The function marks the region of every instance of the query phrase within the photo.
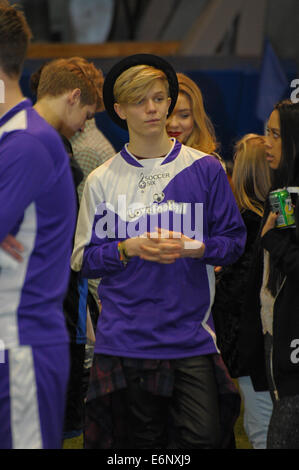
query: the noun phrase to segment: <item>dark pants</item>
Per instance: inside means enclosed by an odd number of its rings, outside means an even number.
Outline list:
[[[125,368],[125,374],[128,386],[127,391],[127,408],[128,412],[130,441],[131,447],[136,449],[141,448],[145,449],[156,448],[187,449],[213,449],[219,447],[220,435],[220,426],[217,384],[212,359],[208,356],[199,356],[171,361],[175,373],[173,394],[171,398],[154,395],[142,388],[142,379],[137,368]]]
[[[274,393],[275,387],[271,371],[271,359],[273,347],[273,339],[271,335],[265,334],[265,341],[266,365],[267,379],[273,403],[273,410],[269,425],[267,440],[267,449],[299,449],[299,395],[287,396],[277,399],[276,398]]]
[[[84,421],[84,400],[83,377],[83,370],[85,354],[85,344],[75,344],[71,343],[70,346],[71,367],[68,385],[66,406],[64,428],[64,432],[66,433],[65,438],[68,438],[67,433],[75,431],[79,431],[83,429]]]
[[[277,401],[274,402],[272,415],[269,426],[267,442],[267,449],[299,449],[299,395],[295,395],[293,396],[289,396],[283,397]]]

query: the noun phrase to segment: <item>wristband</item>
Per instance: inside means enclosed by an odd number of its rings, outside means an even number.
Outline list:
[[[128,264],[126,263],[132,258],[128,256],[124,245],[124,241],[118,243],[118,250],[120,259],[123,263],[124,265]]]

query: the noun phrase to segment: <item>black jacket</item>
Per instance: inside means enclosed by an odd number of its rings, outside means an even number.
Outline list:
[[[216,292],[212,312],[216,330],[217,344],[221,352],[222,357],[232,377],[236,378],[242,375],[248,375],[248,371],[241,362],[239,350],[239,330],[246,306],[245,297],[248,282],[248,278],[253,255],[254,244],[258,234],[262,218],[252,211],[247,210],[242,213],[243,220],[247,230],[247,239],[244,252],[237,262],[232,265],[223,267],[217,278],[216,285]]]
[[[84,295],[81,297],[84,284],[80,278],[80,274],[71,269],[69,279],[68,287],[63,304],[63,309],[70,340],[72,343],[83,342],[87,341],[81,336],[85,334],[81,330],[79,336],[80,310],[82,307],[81,303],[85,301],[84,310],[85,311],[88,305],[93,323],[96,323],[99,313],[98,306],[89,290],[87,290],[85,300],[84,300]],[[65,149],[70,157],[70,166],[72,173],[74,185],[76,189],[83,179],[84,175],[79,165],[73,155],[72,147],[69,141],[61,134]],[[79,210],[79,200],[76,191],[77,201],[77,210]]]
[[[258,239],[255,256],[251,269],[246,298],[246,309],[240,333],[242,344],[241,356],[243,362],[249,370],[255,390],[268,390],[264,363],[264,341],[260,316],[260,292],[263,276],[263,248],[268,251],[275,265],[282,275],[283,279],[275,299],[273,314],[273,377],[279,397],[299,394],[299,349],[296,345],[299,340],[299,245],[296,239],[295,229],[291,228],[285,229],[274,229],[267,232],[263,237]],[[265,221],[270,211],[268,202],[265,208]]]

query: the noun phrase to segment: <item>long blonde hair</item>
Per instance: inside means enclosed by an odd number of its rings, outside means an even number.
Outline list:
[[[205,111],[202,94],[196,83],[187,76],[182,73],[177,73],[177,75],[179,86],[179,93],[185,94],[190,100],[194,123],[194,127],[185,144],[186,145],[209,154],[216,152],[219,146],[216,137],[214,128],[212,123]]]
[[[248,209],[261,216],[263,215],[263,206],[271,185],[269,165],[266,160],[264,138],[256,134],[247,134],[237,142],[235,147],[234,164],[232,179],[234,194],[239,208],[241,212]]]

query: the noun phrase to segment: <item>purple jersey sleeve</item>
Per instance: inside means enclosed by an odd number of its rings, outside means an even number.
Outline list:
[[[90,178],[87,178],[84,189],[83,195],[81,201],[77,225],[74,250],[72,258],[72,266],[75,271],[81,271],[83,277],[90,278],[95,278],[102,277],[108,274],[111,274],[125,268],[120,259],[117,247],[118,243],[118,239],[110,239],[106,236],[102,238],[98,236],[97,226],[106,215],[97,214],[97,207],[98,203],[97,196],[93,190],[93,185]],[[113,212],[112,217],[116,216]]]
[[[0,243],[10,233],[14,232],[16,226],[21,220],[25,210],[36,197],[37,195],[47,191],[47,186],[53,174],[54,167],[47,150],[40,141],[33,136],[25,132],[18,132],[9,134],[1,145],[0,152],[0,218],[1,222],[0,229]]]
[[[225,265],[232,264],[240,257],[244,250],[246,239],[246,229],[244,223],[232,192],[226,174],[221,168],[212,181],[210,187],[207,211],[208,217],[208,238],[204,240],[205,244],[205,253],[202,260],[206,263],[212,265]]]

